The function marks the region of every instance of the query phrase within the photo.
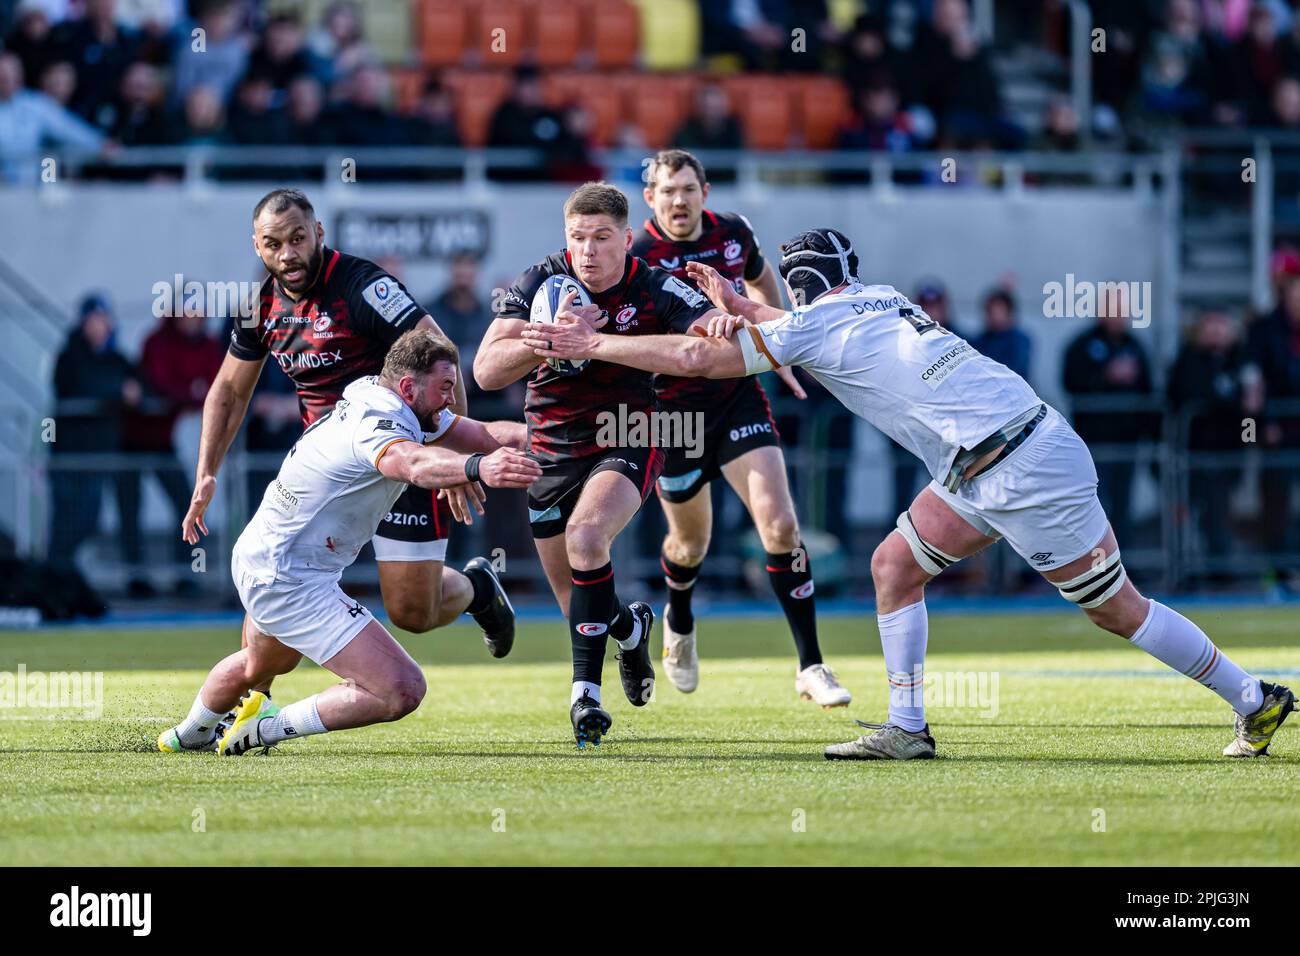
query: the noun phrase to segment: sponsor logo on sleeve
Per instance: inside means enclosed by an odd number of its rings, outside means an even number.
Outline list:
[[[663,290],[680,298],[690,307],[697,308],[705,304],[706,300],[704,296],[677,278],[670,276],[664,283]]]
[[[386,322],[394,323],[413,306],[414,302],[398,284],[395,280],[389,277],[384,277],[373,282],[362,291],[363,298]]]
[[[932,391],[937,390],[942,383],[958,368],[967,362],[975,358],[978,354],[968,343],[963,342],[946,350],[930,365],[921,374],[921,379]]]

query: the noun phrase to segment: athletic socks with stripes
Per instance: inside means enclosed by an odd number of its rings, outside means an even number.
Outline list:
[[[912,733],[922,732],[926,725],[923,694],[924,664],[928,638],[928,617],[925,601],[921,601],[886,614],[878,615],[878,624],[889,684],[888,722]]]
[[[1238,715],[1246,716],[1259,709],[1264,701],[1258,679],[1251,676],[1222,653],[1199,627],[1179,613],[1152,599],[1144,622],[1129,640],[1133,644],[1163,663],[1206,686],[1228,703]]]
[[[262,743],[268,745],[291,739],[323,733],[327,730],[320,718],[317,705],[318,694],[288,705],[272,717],[261,719],[258,730]]]
[[[668,588],[668,601],[667,624],[677,634],[688,634],[694,627],[692,604],[693,589],[699,575],[699,566],[690,567],[676,563],[661,553],[661,565],[665,574],[665,582]]]
[[[196,748],[210,743],[215,735],[217,723],[224,714],[211,711],[204,705],[200,692],[196,697],[186,718],[177,726],[175,731],[182,746],[189,748]]]
[[[786,616],[797,651],[800,670],[822,662],[817,633],[813,582],[809,560],[805,547],[801,544],[792,552],[766,553],[766,567],[771,585]]]
[[[616,639],[627,639],[631,630],[631,615],[618,604],[613,576],[612,563],[607,562],[600,567],[590,570],[572,570],[572,586],[569,602],[569,624],[573,662],[573,682],[581,681],[597,685],[601,683],[604,659],[609,635],[614,632]]]

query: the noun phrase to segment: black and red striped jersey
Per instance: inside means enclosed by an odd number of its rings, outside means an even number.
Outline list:
[[[560,373],[543,362],[528,376],[525,412],[532,455],[542,461],[557,461],[600,453],[598,413],[604,411],[651,412],[657,408],[652,373],[594,360],[574,374]],[[714,308],[703,295],[662,269],[654,268],[641,259],[627,255],[621,281],[603,292],[587,294],[610,317],[601,334],[630,335],[685,333],[696,320]],[[529,320],[533,296],[549,276],[564,275],[577,279],[566,251],[550,256],[522,273],[503,299],[500,317]]]
[[[722,275],[731,281],[738,292],[745,294],[745,280],[753,282],[763,274],[765,261],[749,220],[737,213],[716,213],[705,208],[701,218],[702,233],[697,240],[679,241],[671,239],[652,218],[647,219],[634,238],[632,252],[654,266],[661,268],[694,287],[686,272],[686,262],[699,261],[712,266]],[[702,407],[724,401],[744,383],[742,379],[704,379],[658,375],[654,385],[662,402],[675,406]]]
[[[253,319],[236,318],[228,351],[237,358],[255,361],[271,355],[296,386],[304,427],[332,409],[347,385],[361,377],[380,373],[388,348],[405,332],[415,327],[426,313],[401,284],[373,262],[323,247],[321,269],[315,283],[296,301],[288,296],[272,275],[263,283],[255,325]]]

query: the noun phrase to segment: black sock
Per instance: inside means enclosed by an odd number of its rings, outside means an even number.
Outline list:
[[[610,623],[614,620],[618,610],[611,562],[599,568],[585,571],[573,569],[572,574],[572,587],[569,604],[569,624],[573,661],[573,682],[582,681],[600,685]]]
[[[488,608],[494,595],[494,589],[487,573],[478,568],[472,568],[462,572],[471,585],[473,594],[465,612],[472,616],[482,612]]]
[[[610,626],[609,635],[616,641],[623,641],[628,639],[631,635],[634,620],[634,616],[628,607],[615,594],[616,616]]]
[[[694,619],[691,603],[693,588],[699,573],[699,566],[690,567],[673,562],[661,553],[661,565],[665,573],[665,580],[668,586],[669,605],[667,615],[668,626],[675,632],[681,634],[689,633],[694,628]]]
[[[767,553],[766,567],[772,586],[787,618],[797,650],[800,669],[823,662],[817,638],[812,574],[806,548],[802,544],[792,553]]]

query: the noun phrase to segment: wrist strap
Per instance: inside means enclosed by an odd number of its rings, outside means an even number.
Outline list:
[[[475,453],[467,457],[465,464],[465,473],[469,481],[476,482],[480,480],[479,469],[481,460],[485,457],[485,453]]]

